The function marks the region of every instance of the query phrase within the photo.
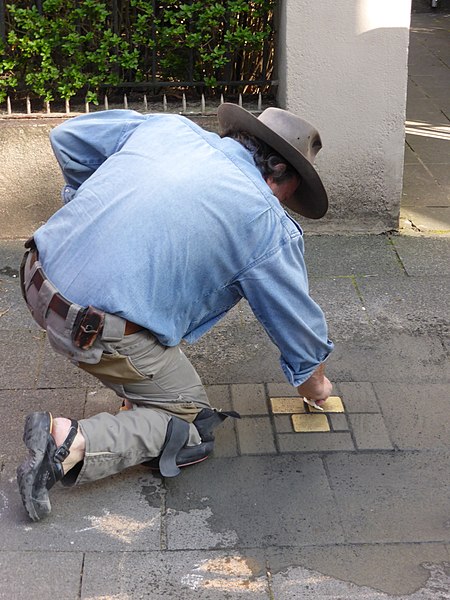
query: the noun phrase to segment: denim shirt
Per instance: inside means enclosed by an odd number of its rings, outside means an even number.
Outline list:
[[[255,315],[280,351],[283,370],[290,384],[301,385],[332,350],[323,313],[309,295],[301,228],[284,210],[260,174],[250,153],[238,142],[206,131],[182,116],[162,114],[143,115],[127,110],[112,110],[75,117],[55,128],[51,134],[51,143],[66,182],[63,192],[64,205],[34,234],[41,261],[48,277],[66,298],[81,305],[92,305],[148,328],[164,345],[175,346],[182,340],[193,342],[212,327],[243,297],[247,299]]]

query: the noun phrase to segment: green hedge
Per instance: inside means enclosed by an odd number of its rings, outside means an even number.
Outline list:
[[[0,101],[8,95],[32,94],[46,101],[77,96],[96,103],[102,86],[119,86],[123,82],[188,81],[203,82],[209,87],[222,80],[258,80],[270,73],[273,31],[273,11],[276,0],[214,0],[194,1],[116,0],[105,2],[94,0],[45,0],[41,2],[20,1],[7,4],[4,17],[5,33],[0,45]]]

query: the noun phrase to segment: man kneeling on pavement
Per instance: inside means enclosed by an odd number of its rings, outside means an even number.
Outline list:
[[[26,512],[34,522],[51,513],[49,490],[59,481],[68,486],[93,481],[142,463],[158,468],[165,477],[177,476],[180,467],[203,461],[213,451],[214,428],[227,417],[240,415],[211,407],[198,374],[180,348],[180,341],[195,342],[244,297],[280,352],[282,370],[300,395],[320,403],[331,394],[331,384],[324,374],[324,362],[332,349],[323,313],[309,295],[302,230],[281,205],[309,218],[318,219],[328,211],[327,193],[312,163],[322,144],[318,132],[304,120],[279,108],[268,108],[257,117],[237,105],[223,104],[218,111],[220,135],[206,131],[182,116],[165,114],[142,115],[129,110],[112,110],[71,118],[51,132],[51,144],[66,181],[62,194],[64,205],[28,240],[21,270],[23,296],[36,322],[44,329],[53,348],[117,393],[125,408],[114,415],[105,412],[77,421],[36,411],[25,418],[24,441],[30,455],[17,469],[19,489]]]

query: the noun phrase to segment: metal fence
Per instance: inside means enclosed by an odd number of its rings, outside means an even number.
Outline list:
[[[223,94],[219,99],[206,99],[202,93],[199,102],[189,102],[183,92],[180,102],[168,102],[167,97],[164,93],[160,102],[150,102],[146,94],[143,94],[141,98],[130,100],[127,94],[123,95],[120,103],[115,99],[112,103],[108,95],[104,95],[102,104],[96,105],[86,102],[82,105],[78,102],[69,101],[53,103],[47,102],[43,103],[38,98],[33,102],[28,95],[22,102],[17,100],[13,103],[8,95],[4,105],[0,107],[0,118],[55,118],[75,116],[96,111],[112,109],[131,109],[142,113],[161,112],[167,112],[181,114],[189,116],[206,116],[215,114],[219,105],[225,102]],[[255,95],[247,96],[240,94],[233,101],[240,106],[244,106],[249,112],[259,113],[267,107],[275,104],[273,100],[259,93]],[[278,83],[274,81],[274,86]]]
[[[100,103],[104,107],[130,107],[145,111],[158,110],[204,114],[224,100],[249,104],[254,111],[260,109],[263,102],[272,104],[277,81],[272,78],[274,59],[274,43],[273,34],[266,38],[259,51],[230,47],[226,55],[226,64],[214,71],[214,83],[199,79],[195,67],[199,50],[193,47],[181,47],[182,59],[176,63],[181,66],[175,75],[165,78],[164,65],[172,56],[176,57],[177,48],[169,48],[157,43],[140,48],[144,77],[142,81],[134,81],[132,71],[122,70],[120,74],[121,81],[115,85],[103,84],[99,86]],[[99,109],[85,102],[81,93],[69,101],[61,100],[49,103],[23,89],[19,92],[11,93],[0,108],[0,114],[10,116],[17,114],[52,114],[82,112]],[[135,6],[128,0],[109,0],[107,4],[110,12],[108,23],[110,30],[125,40],[132,41]],[[255,17],[245,13],[239,16],[240,25],[273,28],[273,13],[274,1],[268,1],[266,12]],[[151,22],[151,38],[158,40],[155,23],[162,18],[166,3],[156,0],[147,0],[154,16]],[[0,38],[6,41],[9,25],[5,0],[0,0]],[[34,5],[40,15],[45,13],[45,5],[42,0],[30,0],[21,4]],[[220,31],[222,41],[226,36],[226,31]],[[195,0],[184,0],[185,4],[193,4]],[[187,29],[194,25],[189,21]],[[228,20],[224,19],[225,28]]]

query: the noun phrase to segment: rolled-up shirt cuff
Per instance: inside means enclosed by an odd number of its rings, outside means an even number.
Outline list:
[[[321,364],[327,360],[334,347],[333,343],[328,339],[328,347],[327,351],[317,358],[317,362],[303,363],[300,365],[300,369],[294,370],[291,365],[290,366],[282,356],[280,359],[281,367],[289,383],[294,386],[297,387],[307,381],[318,367]]]

